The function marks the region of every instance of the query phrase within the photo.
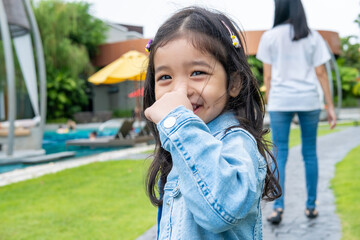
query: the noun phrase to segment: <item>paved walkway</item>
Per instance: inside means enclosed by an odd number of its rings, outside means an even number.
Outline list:
[[[272,210],[272,203],[267,203],[263,205],[263,219],[264,223],[263,232],[264,239],[289,240],[295,239],[308,240],[326,240],[337,240],[341,238],[341,227],[339,218],[335,213],[334,197],[330,185],[330,180],[333,178],[335,170],[335,164],[343,159],[349,151],[360,144],[360,127],[351,127],[342,131],[326,135],[318,138],[319,177],[318,190],[318,203],[319,217],[310,221],[305,217],[304,212],[306,197],[305,187],[304,168],[301,153],[301,146],[291,148],[286,169],[286,182],[285,209],[282,223],[278,226],[273,226],[266,221],[266,216],[270,215]]]
[[[99,162],[111,160],[119,160],[131,158],[132,159],[142,159],[147,158],[149,154],[142,154],[142,152],[154,149],[154,145],[138,145],[138,146],[130,148],[120,150],[116,151],[105,152],[100,154],[78,158],[68,159],[69,160],[56,161],[45,164],[37,165],[32,166],[21,169],[17,169],[13,171],[0,174],[0,186],[2,186],[21,181],[41,176],[46,174],[53,173],[66,169],[76,167],[94,162]]]
[[[286,169],[286,184],[285,211],[283,216],[283,220],[279,226],[273,226],[266,221],[266,216],[270,215],[272,211],[272,203],[267,203],[263,202],[262,206],[263,210],[263,240],[317,240],[339,240],[341,237],[341,226],[339,218],[335,213],[334,197],[330,187],[330,180],[334,177],[335,164],[343,159],[349,151],[360,144],[360,127],[350,127],[342,131],[326,135],[318,138],[319,175],[318,194],[318,203],[319,217],[315,219],[310,220],[305,217],[304,212],[306,198],[304,172],[304,168],[301,153],[301,147],[297,146],[290,149],[289,154],[289,158]],[[150,240],[155,239],[155,234],[156,228],[153,227],[136,240]]]

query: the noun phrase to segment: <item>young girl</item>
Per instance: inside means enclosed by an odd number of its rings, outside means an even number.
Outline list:
[[[250,70],[238,30],[228,18],[221,13],[209,11],[201,8],[194,7],[184,9],[174,15],[159,28],[154,40],[146,46],[150,53],[144,92],[144,111],[156,141],[155,157],[150,167],[147,180],[148,193],[153,204],[159,206],[157,239],[262,239],[262,223],[260,203],[261,198],[272,200],[280,196],[281,191],[271,169],[273,160],[263,137],[266,132],[263,128],[264,105],[256,82]],[[159,197],[155,186],[158,181]]]

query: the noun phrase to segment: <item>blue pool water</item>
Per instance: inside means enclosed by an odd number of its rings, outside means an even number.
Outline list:
[[[43,141],[42,147],[46,152],[46,154],[50,154],[55,153],[67,151],[75,151],[76,153],[75,157],[82,157],[100,153],[110,151],[121,149],[126,147],[108,148],[95,148],[74,146],[70,146],[66,147],[66,141],[74,139],[85,139],[89,138],[89,134],[93,131],[95,131],[98,129],[87,128],[89,129],[78,129],[73,131],[69,131],[68,133],[59,134],[54,130],[45,131]],[[10,165],[6,165],[0,166],[0,173],[11,171],[15,169],[22,168],[29,166],[29,164],[12,164]],[[118,129],[113,129],[109,128],[102,131],[103,132],[99,132],[97,137],[110,136],[115,135]]]
[[[94,129],[88,128],[90,129],[78,129],[74,131],[70,131],[67,133],[59,134],[55,131],[57,130],[47,131],[44,134],[43,143],[42,147],[46,152],[46,154],[50,154],[55,153],[67,151],[76,151],[76,157],[84,156],[102,152],[107,151],[114,150],[114,148],[92,148],[86,147],[70,146],[66,147],[66,141],[76,139],[85,139],[89,138],[89,134],[93,131],[95,131],[98,129]],[[97,137],[110,136],[115,135],[118,129],[106,129],[103,131],[98,133]]]

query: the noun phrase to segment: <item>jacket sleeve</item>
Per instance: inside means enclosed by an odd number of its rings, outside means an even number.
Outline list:
[[[216,233],[225,231],[237,224],[247,215],[252,207],[258,203],[261,194],[259,189],[258,172],[258,152],[254,141],[247,132],[240,129],[231,130],[220,140],[216,139],[210,132],[205,123],[192,112],[183,107],[178,107],[164,118],[157,126],[160,134],[160,138],[163,148],[171,153],[173,164],[179,175],[179,184],[181,193],[185,199],[186,205],[193,215],[196,222],[203,228]]]

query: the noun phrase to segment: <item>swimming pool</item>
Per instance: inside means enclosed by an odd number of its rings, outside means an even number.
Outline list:
[[[74,139],[85,139],[89,138],[90,133],[97,130],[98,134],[97,137],[111,136],[116,134],[118,128],[107,128],[98,133],[98,128],[87,128],[85,129],[78,129],[70,131],[69,132],[60,134],[55,131],[57,130],[48,130],[44,132],[43,142],[42,146],[46,153],[47,154],[57,153],[61,152],[70,151],[75,151],[76,153],[75,157],[82,157],[100,153],[108,151],[112,151],[127,148],[125,147],[119,147],[99,148],[95,148],[74,146],[70,146],[66,147],[66,141]],[[29,166],[29,164],[20,164],[0,165],[0,173],[2,173]]]
[[[84,156],[102,152],[107,151],[114,150],[114,148],[94,148],[84,147],[70,146],[66,147],[66,141],[76,139],[85,139],[89,138],[90,133],[98,130],[94,128],[89,128],[85,129],[79,129],[60,134],[53,130],[45,131],[43,141],[42,147],[46,152],[46,154],[50,154],[55,153],[67,151],[76,151],[76,157]],[[97,137],[111,136],[116,134],[117,129],[112,129],[108,128],[98,133]]]

